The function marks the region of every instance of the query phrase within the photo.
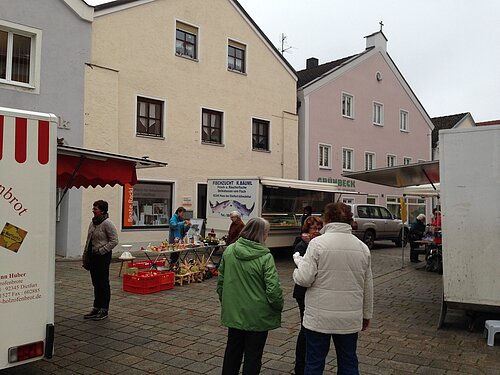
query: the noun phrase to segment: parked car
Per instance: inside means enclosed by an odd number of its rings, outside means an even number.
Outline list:
[[[408,241],[408,237],[409,229],[404,225],[404,237],[402,236],[403,232],[403,224],[402,220],[395,218],[387,208],[382,206],[370,204],[351,204],[353,215],[352,232],[360,239],[371,249],[373,248],[375,241],[382,240],[390,240],[394,242],[396,246],[401,246],[403,241],[405,247]]]

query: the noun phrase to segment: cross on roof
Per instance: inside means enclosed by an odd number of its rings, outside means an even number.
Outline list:
[[[381,21],[379,22],[380,26],[380,31],[382,32],[383,25],[384,27],[383,21]]]

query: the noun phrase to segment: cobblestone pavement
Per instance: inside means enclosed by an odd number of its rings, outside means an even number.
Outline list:
[[[120,263],[111,263],[112,300],[109,319],[97,322],[82,320],[82,315],[88,312],[92,302],[90,275],[80,267],[80,261],[58,261],[56,265],[56,352],[54,358],[3,371],[0,374],[144,374],[148,373],[169,374],[220,374],[226,339],[226,329],[219,325],[220,306],[215,292],[216,278],[200,283],[178,286],[171,290],[148,295],[131,294],[121,290],[121,279],[117,277]],[[500,344],[498,338],[495,347],[488,347],[479,322],[475,331],[469,332],[465,313],[449,310],[445,329],[435,330],[439,315],[442,290],[442,276],[425,271],[409,263],[401,268],[401,250],[388,245],[372,250],[372,266],[375,278],[375,312],[370,330],[360,334],[358,351],[361,374],[500,374]],[[285,294],[285,303],[282,328],[270,332],[264,354],[262,374],[285,374],[293,372],[295,341],[299,326],[299,313],[292,295],[293,284],[291,274],[294,266],[289,256],[277,255],[276,261]],[[335,373],[335,351],[331,347],[325,373]],[[408,261],[408,248],[405,255]]]

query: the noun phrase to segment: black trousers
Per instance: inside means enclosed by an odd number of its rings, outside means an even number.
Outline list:
[[[233,328],[228,328],[228,335],[227,344],[224,357],[222,375],[238,375],[243,357],[244,355],[243,375],[259,375],[262,364],[262,357],[264,348],[269,331],[257,332],[246,331]]]
[[[301,327],[297,338],[295,356],[295,375],[303,375],[304,373],[306,352],[306,344],[305,329],[303,325],[302,326],[305,308],[305,297],[296,297],[296,299],[299,309],[301,321]]]
[[[110,251],[104,255],[91,253],[90,258],[90,271],[92,282],[94,289],[94,302],[93,307],[96,308],[108,310],[110,301],[111,294],[109,280],[109,271],[112,255]]]
[[[418,249],[419,247],[420,246],[412,241],[410,243],[410,260],[418,260],[419,256],[419,251]]]

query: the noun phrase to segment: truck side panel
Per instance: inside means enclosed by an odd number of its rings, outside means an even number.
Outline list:
[[[43,340],[45,342],[47,324],[54,324],[55,233],[55,195],[57,146],[56,139],[57,120],[55,116],[37,113],[0,108],[0,318],[2,322],[2,338],[0,342],[0,369],[28,362],[8,363],[8,348]]]
[[[500,306],[500,153],[500,126],[487,126],[469,129],[440,131],[440,167],[443,240],[444,294],[445,301],[492,306]]]

